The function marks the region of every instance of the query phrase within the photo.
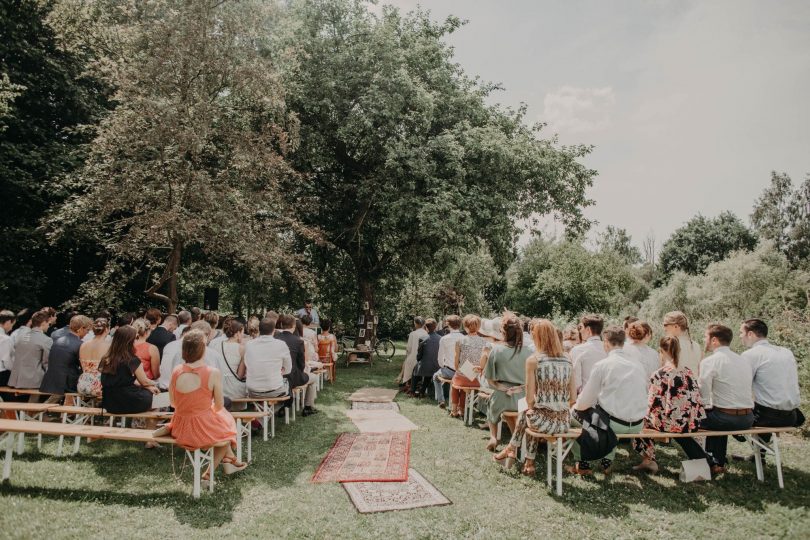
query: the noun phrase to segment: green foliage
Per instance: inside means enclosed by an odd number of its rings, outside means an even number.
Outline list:
[[[605,232],[597,238],[597,244],[599,251],[615,253],[629,264],[633,265],[640,264],[642,260],[641,250],[632,244],[632,239],[625,229],[612,226],[607,226]]]
[[[713,219],[699,215],[693,218],[684,226],[676,230],[668,240],[663,244],[659,259],[659,268],[663,281],[668,280],[671,275],[679,271],[692,275],[702,273],[710,263],[722,260],[731,253],[740,249],[751,250],[757,245],[757,238],[732,212],[725,212]]]
[[[526,248],[507,273],[508,279],[507,304],[512,309],[529,316],[549,316],[555,314],[571,316],[588,311],[601,312],[611,314],[619,312],[629,304],[643,300],[647,294],[647,287],[627,261],[612,251],[590,252],[579,243],[568,241],[555,242],[535,239]]]
[[[755,203],[751,217],[754,228],[761,237],[772,241],[788,258],[792,265],[809,268],[810,250],[810,174],[801,186],[794,190],[790,177],[784,173],[779,174],[774,171],[771,178],[771,185],[764,190],[762,195]]]

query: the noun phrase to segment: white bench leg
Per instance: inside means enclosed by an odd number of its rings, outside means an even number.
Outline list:
[[[64,439],[64,435],[60,435],[59,437],[57,449],[56,454],[57,457],[60,457],[62,453]],[[67,422],[67,413],[62,413],[62,424],[66,424]]]
[[[550,488],[552,487],[552,481],[553,483],[552,476],[553,472],[552,471],[552,441],[548,440],[546,441],[547,469],[547,487]]]
[[[201,453],[199,449],[197,449],[190,455],[192,463],[194,479],[193,490],[192,494],[194,498],[199,498],[201,489]]]
[[[243,424],[241,419],[236,419],[237,435],[238,435],[237,444],[237,450],[236,457],[237,461],[242,462],[242,441],[244,434],[243,428]]]
[[[756,470],[757,479],[761,482],[765,481],[764,480],[764,473],[760,446],[763,444],[757,435],[752,435],[749,441],[753,450]]]
[[[248,424],[247,437],[248,441],[247,448],[247,461],[250,462],[252,461],[252,430]]]
[[[13,433],[6,433],[3,439],[5,447],[5,457],[3,467],[2,481],[4,482],[10,478],[11,469],[11,465],[13,457],[14,445],[15,437]]]
[[[81,438],[80,436],[76,436],[74,441],[73,454],[75,455],[79,453]]]
[[[784,484],[783,479],[781,459],[781,453],[779,447],[779,433],[774,433],[772,437],[772,443],[774,456],[777,472],[778,484],[781,489],[784,489]]]
[[[289,425],[290,421],[289,410],[289,408],[285,407],[284,406],[285,418],[285,425]]]
[[[502,427],[503,421],[499,420],[497,424],[496,437],[499,442],[501,440],[502,432]]]
[[[263,436],[263,440],[266,441],[268,440],[268,419],[266,415],[262,419]],[[260,410],[265,413],[269,412],[268,411],[268,404],[265,400],[259,409]]]
[[[556,449],[557,457],[556,470],[557,482],[556,491],[558,496],[562,496],[563,492],[562,487],[562,476],[563,464],[562,466],[564,456],[563,451],[563,441],[561,437],[558,437],[556,441]]]

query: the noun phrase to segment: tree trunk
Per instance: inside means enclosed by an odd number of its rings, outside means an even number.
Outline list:
[[[152,284],[145,292],[149,297],[157,299],[165,303],[168,314],[174,314],[178,303],[177,280],[178,273],[182,256],[183,242],[178,239],[174,239],[171,252],[164,271],[159,280]],[[168,294],[163,294],[158,292],[165,283],[168,283]]]
[[[366,274],[361,272],[358,276],[358,283],[359,297],[361,302],[357,324],[358,331],[355,343],[355,348],[366,344],[371,348],[373,347],[375,340],[377,328],[377,315],[374,300],[374,281]]]

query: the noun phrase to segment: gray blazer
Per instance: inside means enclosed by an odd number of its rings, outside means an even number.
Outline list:
[[[39,389],[48,364],[49,355],[53,340],[38,329],[33,329],[21,337],[15,344],[15,360],[11,372],[8,385],[17,388],[32,388]]]

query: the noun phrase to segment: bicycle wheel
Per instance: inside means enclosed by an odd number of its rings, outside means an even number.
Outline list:
[[[391,340],[386,338],[378,341],[375,348],[375,351],[378,357],[387,361],[390,362],[396,353],[396,349],[394,344]]]

